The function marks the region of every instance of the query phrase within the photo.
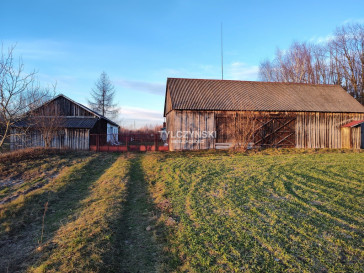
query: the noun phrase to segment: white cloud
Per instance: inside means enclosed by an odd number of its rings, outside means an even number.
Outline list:
[[[134,90],[137,91],[145,92],[160,95],[164,95],[165,91],[165,83],[154,83],[142,81],[138,81],[128,80],[120,79],[122,80],[118,80],[114,81],[114,84],[121,87]]]
[[[256,80],[258,76],[259,68],[260,67],[256,65],[250,66],[242,62],[234,62],[227,66],[226,71],[226,79],[239,80]]]

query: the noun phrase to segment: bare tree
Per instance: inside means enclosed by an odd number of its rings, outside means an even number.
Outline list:
[[[335,32],[335,37],[329,44],[330,49],[334,60],[340,71],[342,79],[341,85],[355,98],[363,104],[364,104],[364,25],[356,24],[354,25],[348,25],[337,28]]]
[[[271,61],[267,60],[263,61],[260,65],[259,76],[261,80],[266,81],[293,82],[302,83],[325,84],[339,84],[351,95],[364,105],[364,25],[355,24],[353,25],[347,25],[337,28],[332,39],[326,43],[322,44],[311,44],[294,42],[287,51],[277,50],[275,58]]]
[[[114,102],[115,89],[108,76],[105,72],[102,72],[99,79],[95,84],[95,88],[92,89],[91,94],[92,100],[89,100],[88,102],[92,109],[99,112],[104,116],[114,116],[117,112],[116,108],[115,110],[116,105]]]
[[[11,46],[7,51],[4,51],[3,47],[1,48],[0,65],[0,148],[1,148],[10,135],[10,131],[12,126],[21,119],[24,118],[24,114],[31,110],[35,107],[39,105],[42,100],[48,93],[41,89],[35,78],[36,72],[25,73],[24,65],[20,57],[18,61],[15,61],[13,53],[15,46]]]

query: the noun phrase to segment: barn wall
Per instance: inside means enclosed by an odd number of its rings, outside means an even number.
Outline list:
[[[215,139],[211,136],[203,137],[204,132],[215,132],[215,126],[214,112],[210,111],[179,111],[173,110],[167,114],[166,118],[167,126],[167,131],[169,134],[169,144],[170,150],[187,150],[210,149],[214,148]]]
[[[341,126],[351,121],[364,119],[364,113],[332,113],[310,112],[266,112],[260,111],[254,113],[259,117],[271,117],[278,116],[295,117],[295,148],[342,148],[341,130]],[[202,143],[196,143],[200,138],[188,136],[176,139],[177,131],[189,131],[200,132],[204,130],[209,131],[216,131],[216,117],[220,115],[231,116],[236,116],[238,112],[243,115],[245,111],[200,111],[172,110],[166,115],[167,131],[170,132],[169,139],[169,144],[170,150],[183,150],[206,149],[214,148],[216,139],[212,138],[208,138]],[[352,129],[350,140],[353,148],[359,148],[363,145],[361,140],[362,136],[360,127]],[[227,124],[226,127],[234,127],[234,124]],[[182,143],[178,142],[180,139]]]
[[[56,148],[67,148],[75,150],[89,150],[89,129],[65,129],[60,131],[58,135],[52,139],[51,147]],[[43,136],[37,131],[28,131],[26,134],[19,131],[17,129],[13,129],[10,138],[10,146],[11,150],[15,150],[20,149],[32,147],[45,147]]]
[[[364,119],[364,114],[360,113],[330,113],[308,112],[297,112],[296,131],[296,148],[342,148],[342,133],[341,126],[346,124],[354,120],[359,120]],[[350,140],[353,148],[360,148],[360,144],[359,142],[361,133],[360,130],[352,130]]]

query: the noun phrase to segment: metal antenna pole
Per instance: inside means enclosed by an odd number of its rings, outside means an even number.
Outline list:
[[[223,81],[223,25],[221,21],[221,67],[222,79]]]

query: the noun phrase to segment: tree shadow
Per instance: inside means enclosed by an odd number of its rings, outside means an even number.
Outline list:
[[[12,272],[25,270],[28,266],[36,262],[45,253],[35,251],[40,244],[39,240],[41,236],[42,228],[42,222],[45,209],[45,204],[48,202],[47,210],[45,216],[43,242],[50,241],[54,236],[57,230],[64,224],[72,220],[72,218],[77,217],[77,209],[81,206],[80,202],[90,195],[91,191],[91,187],[117,159],[117,157],[99,154],[79,169],[72,172],[65,177],[59,178],[69,180],[57,189],[49,187],[31,195],[32,196],[26,196],[21,206],[10,203],[8,207],[3,210],[1,215],[0,226],[7,226],[0,236],[0,254],[1,258],[0,265],[1,271],[8,272]]]

